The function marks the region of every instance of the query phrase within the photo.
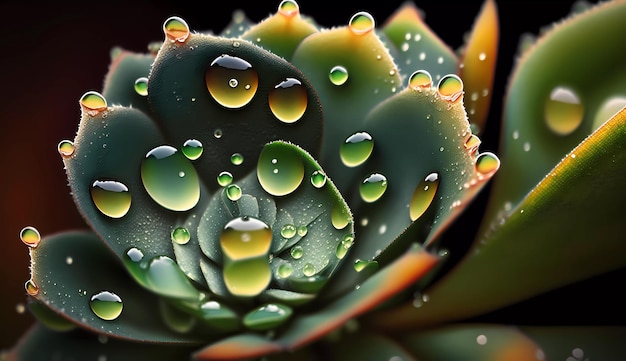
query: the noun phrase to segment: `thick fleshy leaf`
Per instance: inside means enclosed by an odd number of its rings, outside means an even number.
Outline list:
[[[215,343],[198,352],[195,358],[203,360],[234,360],[241,357],[257,357],[270,353],[297,349],[311,343],[329,333],[348,321],[371,310],[418,280],[432,269],[439,262],[439,257],[429,253],[416,245],[393,263],[373,276],[357,287],[350,293],[334,302],[328,304],[322,309],[308,315],[302,314],[291,322],[275,339],[268,339],[258,335],[240,335],[231,337]]]
[[[104,83],[102,94],[109,104],[127,107],[133,107],[142,110],[145,114],[150,114],[150,110],[148,101],[146,97],[147,93],[147,82],[151,66],[155,58],[155,54],[141,54],[133,53],[123,49],[117,48],[112,49],[112,61]]]
[[[516,327],[497,325],[475,324],[445,326],[429,330],[407,334],[399,337],[399,342],[421,361],[454,360],[483,361],[500,361],[521,360],[528,361],[535,360],[540,361],[546,359],[543,350],[527,336]]]
[[[402,77],[402,81],[407,82],[411,74],[418,70],[427,70],[435,83],[447,74],[456,73],[458,62],[457,56],[452,49],[441,40],[424,22],[414,2],[407,1],[392,14],[382,26],[381,37],[385,37],[389,40],[394,58]],[[406,87],[405,82],[402,87]]]
[[[626,44],[620,35],[626,33],[626,4],[622,1],[608,1],[600,3],[553,26],[541,35],[538,40],[521,55],[511,76],[505,102],[500,155],[503,167],[494,181],[492,193],[482,227],[482,234],[493,224],[499,222],[498,217],[517,205],[530,190],[571,150],[612,115],[626,105],[626,69],[621,54],[626,54]]]
[[[454,269],[426,291],[431,300],[418,308],[410,304],[374,316],[375,324],[402,328],[460,319],[480,314],[520,301],[549,290],[626,266],[626,258],[622,233],[626,201],[622,188],[626,178],[626,169],[617,165],[626,163],[626,109],[623,109],[565,157],[500,225],[493,228],[485,238],[478,240]]]
[[[479,139],[471,133],[464,109],[461,94],[457,100],[444,99],[443,88],[429,86],[416,89],[409,88],[395,95],[379,105],[366,117],[363,129],[371,138],[374,148],[369,158],[355,172],[360,178],[349,188],[357,190],[360,186],[361,192],[353,191],[349,203],[360,219],[356,219],[357,229],[357,240],[348,257],[349,263],[374,260],[383,266],[400,254],[413,242],[424,243],[433,246],[438,236],[454,220],[497,170],[498,160],[492,153],[478,153]],[[340,277],[333,281],[336,291],[347,289],[365,277],[354,270],[344,269]],[[369,191],[363,192],[373,173],[384,179],[384,192],[378,199],[366,195]],[[484,167],[485,160],[494,162],[491,167]]]
[[[58,234],[43,238],[37,247],[31,249],[31,277],[32,285],[29,291],[38,301],[82,328],[113,337],[145,342],[184,343],[194,343],[203,340],[202,334],[194,335],[177,334],[166,327],[161,320],[158,304],[158,297],[145,290],[133,281],[119,261],[94,234],[83,232],[71,232]]]
[[[166,41],[156,59],[151,72],[148,89],[148,96],[156,120],[161,127],[170,145],[178,148],[190,140],[197,140],[203,148],[202,155],[193,161],[199,175],[209,189],[216,190],[220,187],[216,180],[221,172],[228,171],[236,178],[240,178],[255,168],[255,162],[264,144],[274,140],[286,140],[294,143],[316,156],[320,147],[323,120],[322,109],[312,86],[299,70],[285,60],[243,39],[229,39],[194,33],[182,43]]]
[[[547,360],[564,360],[568,361],[591,360],[614,361],[623,360],[626,356],[626,346],[623,344],[626,336],[626,327],[617,326],[525,326],[519,328],[537,343],[542,349]]]
[[[68,332],[53,332],[38,324],[32,328],[6,356],[7,360],[16,361],[52,360],[59,361],[90,360],[105,360],[144,359],[148,354],[150,360],[158,361],[185,360],[196,347],[181,345],[176,346],[171,344],[165,345],[149,343],[137,343],[125,342],[103,334],[98,335],[80,330]]]
[[[470,36],[462,51],[461,60],[459,67],[459,75],[463,79],[465,91],[467,95],[465,99],[469,120],[477,134],[481,134],[488,116],[492,94],[499,40],[499,27],[498,10],[494,0],[486,0],[483,4],[479,15],[476,20]]]

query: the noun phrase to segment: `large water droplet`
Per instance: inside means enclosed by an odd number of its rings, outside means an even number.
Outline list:
[[[377,201],[385,192],[387,188],[388,183],[386,178],[383,174],[375,173],[364,179],[360,185],[360,193],[361,197],[364,201],[369,203]]]
[[[300,119],[306,110],[308,103],[307,91],[300,81],[294,78],[288,78],[284,81],[283,81],[270,90],[268,97],[269,106],[274,115],[281,121],[285,123],[294,123]]]
[[[476,160],[476,169],[480,174],[484,175],[488,175],[492,174],[498,170],[500,165],[500,161],[498,157],[494,154],[490,152],[486,152],[479,154]]]
[[[119,296],[114,293],[107,291],[101,291],[90,298],[89,304],[91,308],[95,315],[104,320],[110,321],[115,319],[119,317],[121,313],[123,308],[123,304],[122,300]]]
[[[342,229],[346,227],[350,222],[350,216],[349,211],[342,203],[336,203],[331,210],[331,221],[333,225],[336,229]]]
[[[278,13],[284,16],[289,17],[293,17],[298,14],[299,14],[299,6],[296,1],[292,0],[282,0],[278,7]]]
[[[79,102],[83,110],[87,112],[90,116],[94,116],[103,111],[107,109],[107,103],[105,98],[100,93],[93,91],[88,91],[81,97]]]
[[[560,135],[568,135],[577,129],[582,122],[584,109],[578,96],[574,91],[568,88],[559,86],[552,90],[548,99],[546,100],[544,112],[545,120],[548,127],[554,132]]]
[[[365,162],[369,157],[373,151],[374,143],[372,138],[368,132],[357,132],[347,138],[340,148],[340,156],[344,164],[349,167],[355,167]]]
[[[131,205],[131,195],[127,186],[120,182],[109,180],[95,180],[90,188],[90,194],[94,204],[102,214],[112,218],[120,218],[127,214]]]
[[[409,87],[413,89],[418,90],[423,88],[427,88],[432,86],[432,78],[429,72],[425,70],[418,70],[411,75],[409,79]]]
[[[176,16],[172,16],[165,21],[163,25],[163,29],[166,36],[170,41],[174,41],[182,43],[186,41],[190,34],[190,30],[188,25],[185,20],[181,18]]]
[[[370,13],[363,11],[358,12],[352,16],[349,22],[349,28],[354,34],[358,35],[362,35],[367,33],[373,30],[375,26],[375,22],[373,17]]]
[[[414,221],[421,217],[426,210],[427,210],[435,196],[439,183],[439,175],[436,173],[429,173],[417,186],[412,196],[409,207],[409,212],[411,220]]]
[[[74,154],[75,150],[75,146],[73,142],[69,140],[63,140],[58,143],[58,151],[61,156],[66,157],[70,157]]]
[[[214,60],[206,71],[205,81],[209,92],[218,103],[227,108],[239,108],[249,103],[256,93],[258,85],[258,74],[251,64],[240,58],[224,54]]]
[[[287,306],[279,304],[270,303],[262,306],[250,312],[244,316],[243,321],[244,325],[250,329],[259,331],[270,330],[279,326],[285,322],[291,317],[293,310]]]
[[[30,279],[25,283],[24,288],[25,286],[25,291],[31,296],[36,296],[39,292],[39,288],[35,282],[31,279]]]
[[[315,266],[312,263],[308,262],[303,266],[302,271],[304,275],[304,276],[309,277],[313,276],[316,272]]]
[[[454,74],[448,74],[440,79],[437,87],[441,98],[453,102],[460,98],[463,93],[463,83],[460,77]]]
[[[224,227],[220,238],[220,242],[223,252],[232,260],[237,260],[265,255],[269,250],[272,239],[272,233],[271,229],[267,224],[260,220],[252,217],[237,217],[228,222]]]
[[[267,257],[258,257],[256,258],[244,259],[227,263],[223,271],[224,281],[230,293],[237,296],[248,297],[252,297],[257,295],[267,288],[271,280],[271,270]]]
[[[34,248],[38,246],[41,240],[40,232],[34,227],[30,226],[25,226],[20,232],[19,236],[23,243],[32,248]]]
[[[148,78],[146,77],[141,77],[137,79],[136,80],[134,84],[134,89],[136,93],[142,96],[147,96],[148,94]]]
[[[188,229],[184,227],[177,227],[173,229],[171,233],[171,237],[172,241],[178,244],[183,245],[188,243],[191,237],[190,233]]]
[[[182,151],[185,156],[189,159],[191,160],[195,160],[199,158],[202,154],[203,152],[203,147],[202,143],[198,140],[194,139],[190,139],[186,141],[185,141],[182,147]]]
[[[257,168],[257,176],[260,183],[264,190],[270,194],[276,196],[281,196],[289,194],[296,190],[301,183],[304,177],[304,166],[303,161],[300,155],[292,150],[283,146],[275,146],[269,145],[264,147],[259,157]]]
[[[200,185],[198,176],[196,170],[188,159],[171,146],[164,145],[155,148],[148,152],[142,162],[141,167],[141,175],[143,184],[146,190],[155,202],[168,209],[176,211],[185,211],[194,207],[200,199]]]
[[[329,73],[329,78],[332,84],[339,86],[344,84],[348,79],[349,75],[347,70],[344,66],[337,65],[332,68]]]
[[[293,272],[293,267],[291,264],[287,263],[284,263],[280,265],[277,270],[277,274],[279,278],[286,278],[290,276]]]

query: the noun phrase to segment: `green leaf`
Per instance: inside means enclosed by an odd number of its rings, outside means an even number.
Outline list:
[[[192,343],[205,340],[201,334],[191,335],[172,332],[162,323],[158,303],[159,298],[143,289],[131,279],[119,261],[94,234],[83,232],[67,232],[43,238],[37,247],[31,249],[31,279],[38,291],[34,297],[39,302],[68,320],[87,330],[116,337],[145,342]],[[99,306],[114,305],[105,314],[99,311],[103,318],[96,314],[91,305],[99,310],[93,300],[103,292],[107,292],[109,302],[101,301]],[[116,318],[114,309],[121,306],[121,311]]]
[[[417,309],[410,304],[373,316],[374,323],[380,327],[405,328],[467,318],[518,302],[544,292],[606,272],[626,266],[626,256],[623,251],[623,216],[626,211],[626,198],[623,192],[623,185],[626,180],[626,170],[618,165],[626,163],[626,109],[624,109],[595,132],[565,157],[521,203],[483,238],[478,240],[455,268],[427,290],[430,300]]]

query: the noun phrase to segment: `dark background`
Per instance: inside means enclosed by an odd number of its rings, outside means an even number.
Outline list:
[[[110,50],[115,46],[138,52],[146,52],[148,42],[163,40],[162,23],[171,15],[182,16],[193,30],[219,32],[230,21],[233,10],[244,9],[251,20],[258,22],[277,10],[279,0],[266,1],[220,1],[218,9],[214,2],[203,1],[192,4],[182,1],[163,3],[143,1],[108,2],[86,1],[69,4],[54,2],[48,5],[19,5],[15,2],[0,2],[0,13],[3,18],[0,27],[0,142],[6,146],[0,158],[3,170],[0,183],[0,290],[0,349],[10,347],[33,320],[29,313],[19,314],[17,308],[25,303],[24,283],[29,277],[27,247],[20,242],[18,234],[24,226],[33,225],[45,236],[63,230],[86,227],[71,199],[62,163],[55,147],[61,139],[74,139],[80,115],[78,100],[88,90],[101,90],[110,59]],[[523,304],[485,316],[480,320],[500,320],[524,323],[543,321],[570,324],[582,322],[606,324],[623,323],[623,316],[615,318],[610,310],[619,310],[625,299],[609,284],[623,278],[625,271],[618,272],[534,298]],[[493,93],[490,122],[493,127],[483,137],[481,149],[497,151],[499,131],[496,125],[500,119],[502,101],[508,76],[514,64],[520,35],[526,32],[537,33],[541,27],[561,19],[569,13],[572,2],[502,2],[498,3],[501,32],[497,72]],[[483,1],[417,1],[416,5],[426,13],[426,23],[454,50],[462,45],[464,33],[470,30]],[[300,13],[314,17],[323,27],[345,25],[355,12],[363,10],[370,12],[379,25],[402,4],[402,0],[389,0],[348,5],[325,1],[299,0]],[[480,213],[488,188],[470,208],[471,214]],[[461,218],[461,228],[471,229],[476,222],[469,214]],[[578,309],[575,313],[567,313],[562,304]]]

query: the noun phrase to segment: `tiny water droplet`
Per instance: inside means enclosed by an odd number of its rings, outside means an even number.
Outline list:
[[[364,270],[367,267],[371,265],[373,267],[377,267],[378,263],[377,261],[370,261],[358,259],[356,260],[355,261],[353,266],[354,266],[355,271],[360,272]]]
[[[237,217],[228,222],[223,229],[220,238],[220,242],[223,252],[232,260],[237,260],[254,257],[262,256],[268,252],[272,241],[272,233],[271,229],[267,224],[260,220],[252,217]]]
[[[148,78],[146,77],[139,77],[134,83],[134,89],[136,93],[142,96],[147,96],[148,94]]]
[[[368,132],[357,132],[347,138],[340,148],[340,156],[344,165],[351,167],[355,167],[365,162],[369,157],[373,151],[374,143],[372,138]]]
[[[119,317],[121,313],[123,308],[123,304],[122,300],[119,296],[114,293],[107,291],[102,291],[98,293],[91,296],[89,303],[91,308],[95,315],[102,319],[107,321],[114,320]]]
[[[296,228],[293,224],[285,224],[281,229],[281,233],[280,231],[281,236],[287,239],[293,238],[296,234],[297,229]]]
[[[190,34],[190,30],[188,24],[182,18],[175,16],[167,18],[163,25],[163,30],[167,38],[168,39],[173,42],[178,42],[182,43],[185,42]]]
[[[305,112],[308,104],[307,90],[300,81],[294,78],[288,78],[271,89],[270,89],[268,97],[269,106],[273,114],[281,121],[285,123],[293,123],[299,120]]]
[[[463,93],[463,83],[460,77],[454,74],[448,74],[440,79],[437,87],[439,93],[442,98],[447,100],[453,102],[460,98]]]
[[[430,205],[435,196],[439,183],[439,177],[438,173],[429,173],[417,186],[412,196],[409,207],[410,220],[414,221],[423,215]]]
[[[332,68],[329,73],[329,78],[332,84],[336,85],[337,86],[343,85],[348,79],[349,75],[347,70],[344,66],[337,65]]]
[[[39,288],[35,282],[31,279],[29,279],[25,284],[25,290],[29,296],[36,296],[39,292]]]
[[[61,156],[66,157],[70,157],[74,154],[75,150],[75,146],[73,142],[69,140],[63,140],[58,143],[58,151]]]
[[[490,152],[486,152],[479,154],[476,160],[476,169],[480,174],[484,175],[488,175],[493,173],[497,171],[500,165],[500,161],[498,157],[494,154]]]
[[[79,102],[81,106],[90,116],[94,116],[103,111],[107,109],[107,104],[106,100],[103,95],[97,92],[93,91],[88,91],[81,97]]]
[[[366,202],[371,203],[377,201],[385,192],[387,188],[388,184],[386,177],[383,175],[378,173],[374,173],[369,176],[362,181],[360,185],[360,194],[362,199]]]
[[[349,211],[342,203],[336,203],[331,210],[331,221],[334,227],[339,230],[345,228],[350,222],[350,216]]]
[[[251,64],[243,59],[225,54],[215,58],[207,70],[205,76],[206,85],[210,93],[217,102],[223,106],[229,108],[238,108],[242,107],[250,102],[256,93],[258,85],[258,74]],[[232,87],[234,79],[237,85]]]
[[[293,17],[299,14],[299,6],[296,1],[292,0],[282,0],[278,7],[278,13],[284,16],[289,17]]]
[[[243,163],[244,159],[243,155],[239,153],[234,153],[233,155],[232,153],[230,160],[231,160],[231,164],[236,165],[240,165]]]
[[[220,139],[221,138],[223,134],[221,129],[216,129],[213,134],[216,139]]]
[[[291,275],[293,271],[293,267],[288,263],[284,263],[280,265],[277,270],[278,277],[282,278],[286,278],[290,276]]]
[[[314,265],[311,263],[307,262],[303,267],[302,270],[304,275],[308,277],[310,277],[314,275],[316,271]]]
[[[191,237],[191,235],[188,229],[184,227],[177,227],[173,229],[171,233],[171,237],[172,241],[178,244],[183,245],[188,243]]]
[[[260,331],[265,331],[274,329],[281,325],[291,317],[293,310],[287,306],[279,304],[269,303],[252,310],[243,317],[243,324],[250,329]]]
[[[481,141],[479,137],[473,134],[471,134],[466,140],[464,144],[465,149],[469,151],[471,153],[475,152],[477,150],[481,143]]]
[[[185,141],[182,147],[182,151],[185,156],[189,159],[191,160],[195,160],[199,158],[202,154],[203,150],[203,146],[201,142],[198,140],[194,139],[190,139],[186,141]]]
[[[358,35],[362,35],[367,33],[373,30],[375,26],[375,22],[373,17],[370,13],[363,11],[358,12],[352,16],[349,22],[349,28],[354,34]]]
[[[418,70],[411,75],[409,79],[409,86],[413,89],[418,90],[424,88],[428,88],[432,86],[432,78],[429,72],[425,70]]]
[[[242,190],[238,185],[233,184],[226,186],[226,187],[225,191],[228,199],[232,201],[236,201],[240,199],[242,195]]]
[[[300,155],[292,150],[281,146],[275,146],[269,145],[264,147],[260,154],[257,166],[257,177],[264,190],[270,194],[276,196],[281,196],[289,194],[296,190],[301,183],[304,177],[304,166],[303,161]]]
[[[198,176],[194,167],[188,159],[177,151],[174,147],[163,145],[155,148],[148,152],[142,161],[141,168],[141,175],[143,184],[146,190],[155,202],[168,209],[176,211],[185,211],[194,207],[200,199],[200,185]]]
[[[544,111],[545,120],[549,128],[558,135],[568,135],[577,129],[582,124],[584,109],[579,97],[573,90],[565,87],[558,86],[552,90],[549,97],[546,101]]]
[[[300,246],[294,246],[290,251],[290,255],[295,259],[300,259],[303,255],[303,248]]]
[[[223,171],[218,174],[217,179],[218,184],[222,187],[228,186],[228,185],[232,183],[233,179],[233,174],[227,171]]]
[[[40,232],[34,227],[30,226],[26,226],[21,230],[19,235],[22,242],[28,246],[34,248],[38,246],[41,240]]]
[[[300,237],[304,237],[308,233],[308,229],[306,225],[302,225],[297,227],[297,233]]]
[[[120,182],[109,180],[95,180],[90,187],[90,194],[94,204],[102,214],[112,218],[120,218],[127,214],[131,205],[131,194],[127,186]]]
[[[311,184],[316,188],[320,188],[324,186],[326,184],[327,178],[324,172],[320,170],[315,170],[311,175]]]

